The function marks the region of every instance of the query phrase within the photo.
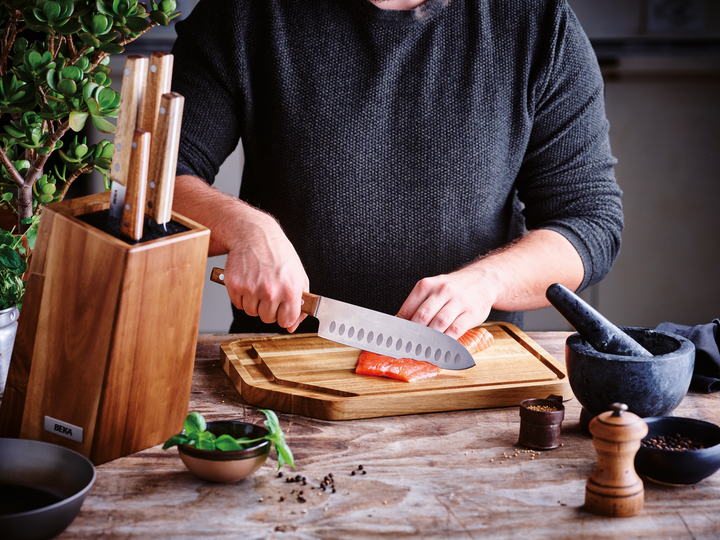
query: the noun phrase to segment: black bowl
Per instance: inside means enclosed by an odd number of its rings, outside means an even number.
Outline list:
[[[645,418],[649,431],[645,439],[658,436],[672,436],[679,434],[707,447],[695,450],[666,450],[641,446],[635,457],[635,467],[637,473],[651,480],[661,483],[675,485],[685,485],[694,484],[713,474],[720,469],[720,427],[709,422],[688,418],[666,416]]]
[[[5,540],[53,538],[67,528],[77,515],[96,477],[95,468],[89,460],[75,451],[53,444],[31,440],[0,438],[0,537]]]

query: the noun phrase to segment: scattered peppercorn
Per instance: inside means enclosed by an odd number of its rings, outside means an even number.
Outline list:
[[[278,478],[282,478],[283,477],[283,473],[282,472],[278,472],[277,476]]]
[[[358,466],[358,470],[361,470],[362,471],[364,467],[363,466],[362,464]]]
[[[351,471],[351,476],[354,476],[355,475],[355,471],[353,471],[355,470]]]

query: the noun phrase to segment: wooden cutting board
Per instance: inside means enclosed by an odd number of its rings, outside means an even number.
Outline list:
[[[481,325],[494,334],[494,346],[474,355],[476,367],[460,371],[444,370],[436,377],[411,383],[383,377],[376,377],[354,374],[360,350],[323,339],[314,334],[245,338],[229,340],[221,344],[223,367],[246,402],[254,406],[326,420],[341,420],[456,410],[517,406],[524,399],[545,398],[554,393],[568,399],[572,396],[564,367],[512,323],[493,322]]]

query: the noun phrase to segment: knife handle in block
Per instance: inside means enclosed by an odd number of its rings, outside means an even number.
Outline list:
[[[143,235],[144,210],[147,181],[147,175],[151,141],[151,134],[137,129],[131,145],[132,149],[129,170],[127,188],[121,223],[121,233],[135,240],[140,240]]]
[[[140,55],[129,55],[126,60],[124,68],[115,136],[114,137],[114,150],[110,174],[110,179],[126,187],[129,173],[131,154],[131,147],[137,122],[138,110],[146,80],[148,59]]]
[[[152,147],[149,167],[147,204],[144,212],[159,224],[167,223],[171,218],[175,178],[177,166],[179,141],[180,136],[184,103],[184,97],[177,93],[171,92],[163,95],[160,104],[155,131],[152,136]]]
[[[301,312],[305,313],[312,316],[315,316],[320,297],[311,293],[303,292],[302,295],[302,301]],[[210,279],[214,282],[225,286],[224,279],[224,269],[218,268],[217,267],[212,269]]]
[[[137,129],[149,132],[155,137],[156,124],[163,94],[170,92],[174,57],[171,53],[153,52],[150,57],[149,68],[147,75],[147,83],[143,93],[138,114]]]

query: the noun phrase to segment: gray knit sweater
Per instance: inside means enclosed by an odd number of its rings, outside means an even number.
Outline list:
[[[178,174],[192,174],[212,183],[221,164],[242,139],[246,159],[240,197],[277,217],[304,263],[312,292],[394,314],[419,279],[452,271],[522,235],[525,229],[549,228],[563,234],[578,250],[586,269],[582,289],[605,277],[619,251],[622,226],[621,192],[614,179],[603,100],[603,84],[592,48],[565,0],[428,0],[413,11],[380,10],[368,0],[202,0],[186,20],[177,24],[173,89],[186,97]],[[259,319],[237,319],[232,331],[264,330]],[[522,313],[491,312],[490,319],[522,323]]]

